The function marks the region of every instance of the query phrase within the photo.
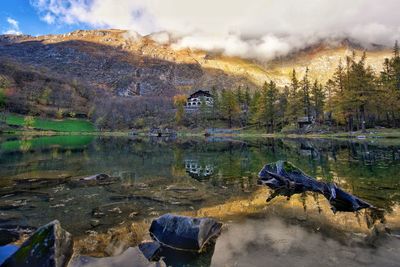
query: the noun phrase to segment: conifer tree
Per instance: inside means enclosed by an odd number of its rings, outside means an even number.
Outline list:
[[[295,69],[293,69],[291,76],[291,83],[289,87],[289,91],[287,108],[286,109],[285,116],[288,120],[291,123],[296,122],[298,117],[302,116],[302,108],[299,89],[299,81],[298,81]]]
[[[318,80],[315,80],[311,91],[311,101],[312,107],[314,111],[316,120],[320,122],[323,118],[324,107],[325,97],[324,90],[322,84],[319,83]]]
[[[256,123],[258,126],[259,128],[261,125],[261,121],[257,120],[259,119],[258,116],[259,103],[261,96],[260,92],[259,91],[255,91],[253,95],[250,103],[249,112],[250,119],[252,123]]]
[[[307,117],[310,122],[311,118],[311,110],[310,91],[310,82],[308,76],[309,70],[307,66],[305,74],[301,82],[301,92],[302,108],[304,112],[303,114]]]

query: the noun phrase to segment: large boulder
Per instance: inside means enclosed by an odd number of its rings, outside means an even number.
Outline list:
[[[161,243],[162,245],[173,249],[190,251],[201,252],[204,246],[219,235],[221,231],[222,224],[211,218],[195,218],[170,214],[166,214],[154,220],[153,220],[149,231],[153,239]]]
[[[332,183],[326,183],[315,179],[307,175],[291,163],[284,161],[279,161],[265,165],[259,173],[259,183],[263,184],[274,190],[274,193],[269,197],[267,201],[271,200],[278,195],[282,195],[289,198],[291,195],[308,191],[316,192],[324,195],[330,203],[333,211],[357,211],[361,209],[372,207],[370,204],[344,191]]]
[[[8,258],[5,261],[1,266],[2,267],[10,266],[27,267],[39,266],[44,267],[63,267],[67,265],[73,253],[73,242],[71,234],[61,228],[59,221],[55,220],[41,227],[29,238],[25,241],[17,251]]]

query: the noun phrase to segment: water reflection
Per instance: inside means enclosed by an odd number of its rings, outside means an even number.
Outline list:
[[[325,236],[318,228],[307,227],[298,222],[285,221],[277,217],[267,219],[247,220],[243,222],[230,224],[217,241],[211,266],[326,266],[398,266],[400,259],[400,239],[386,236],[376,237],[373,244],[366,242],[365,238],[355,235],[350,235],[342,240]]]
[[[105,234],[110,228],[122,226],[130,222],[143,222],[166,212],[204,212],[203,216],[215,216],[224,220],[233,216],[266,212],[266,207],[271,207],[275,215],[281,207],[279,215],[284,216],[296,210],[296,217],[316,220],[320,217],[333,227],[343,219],[340,214],[334,216],[325,200],[312,194],[306,194],[290,200],[280,199],[265,203],[265,196],[271,192],[261,190],[257,185],[257,174],[266,163],[286,159],[313,177],[336,183],[345,190],[384,210],[385,220],[396,230],[399,223],[398,206],[400,200],[400,145],[379,145],[374,143],[327,140],[291,140],[269,139],[244,141],[226,140],[168,140],[168,143],[158,140],[98,137],[45,137],[25,139],[7,136],[0,136],[0,212],[2,217],[0,228],[9,225],[32,226],[36,227],[58,218],[64,227],[76,236],[88,236],[87,231]],[[114,179],[109,183],[80,183],[80,178],[99,173],[109,174]],[[353,225],[339,228],[358,231],[362,228],[354,226],[355,216],[343,221]],[[97,250],[103,244],[97,240]],[[371,219],[370,228],[377,221]],[[106,237],[104,245],[110,240]]]
[[[191,159],[185,159],[185,168],[187,173],[192,177],[196,179],[200,179],[201,180],[210,176],[214,173],[214,165],[210,163],[209,164],[203,163],[205,164],[201,164],[199,160]]]

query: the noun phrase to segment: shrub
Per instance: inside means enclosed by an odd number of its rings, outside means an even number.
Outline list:
[[[24,119],[24,127],[28,128],[29,129],[33,127],[35,122],[35,120],[33,116],[25,116]]]

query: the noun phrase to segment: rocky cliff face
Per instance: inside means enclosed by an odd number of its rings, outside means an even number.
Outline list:
[[[264,81],[274,79],[280,86],[288,83],[289,73],[292,68],[297,68],[300,75],[308,65],[311,76],[323,81],[332,73],[339,61],[351,53],[351,48],[344,46],[333,48],[323,46],[271,62],[258,62],[236,58],[231,58],[218,55],[213,56],[203,51],[193,51],[188,49],[176,51],[168,45],[160,45],[153,41],[150,36],[143,37],[120,30],[93,30],[89,31],[78,31],[62,35],[49,35],[37,37],[25,36],[0,36],[0,58],[26,65],[32,66],[43,74],[47,74],[51,76],[82,81],[94,87],[101,88],[119,96],[126,96],[143,95],[147,96],[162,95],[172,95],[179,91],[204,87],[209,88],[213,86],[229,89],[238,85],[254,87],[261,85]],[[390,51],[378,50],[369,53],[368,62],[376,71],[381,68],[383,58],[389,55]]]
[[[123,31],[113,30],[106,31],[79,31],[64,35],[53,35],[37,37],[23,36],[1,36],[0,41],[0,58],[9,62],[14,62],[22,66],[30,66],[42,74],[67,80],[77,80],[93,87],[100,88],[119,96],[133,96],[137,95],[148,96],[168,96],[176,94],[180,90],[195,88],[208,87],[212,84],[220,88],[226,88],[241,84],[252,85],[247,79],[228,74],[203,67],[196,59],[192,57],[189,51],[175,51],[167,46],[161,46],[148,38],[134,38]]]

